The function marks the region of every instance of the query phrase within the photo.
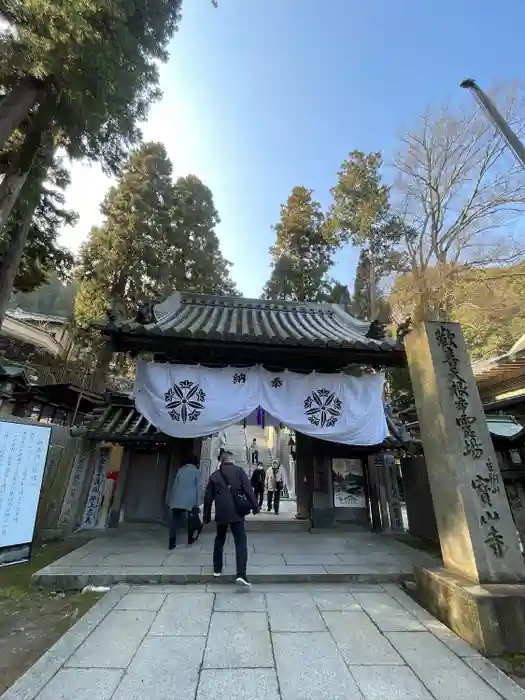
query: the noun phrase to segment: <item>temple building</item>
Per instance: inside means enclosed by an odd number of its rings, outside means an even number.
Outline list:
[[[95,325],[115,353],[125,353],[139,360],[145,357],[154,360],[156,368],[202,367],[213,377],[232,367],[233,387],[239,392],[244,381],[248,385],[254,372],[272,374],[271,387],[281,387],[282,382],[327,375],[334,381],[366,382],[369,375],[377,376],[384,368],[404,365],[405,357],[402,343],[386,337],[380,324],[355,319],[340,305],[259,300],[183,293],[176,292],[163,302],[139,309],[135,320],[115,319]],[[120,446],[122,458],[108,525],[113,526],[122,521],[165,522],[165,491],[178,466],[183,445],[182,419],[177,418],[178,438],[167,434],[144,415],[129,395],[108,394],[106,405],[97,407],[72,434],[89,443]],[[296,430],[296,461],[292,488],[297,497],[297,517],[311,521],[314,527],[331,527],[337,522],[371,523],[370,493],[373,486],[368,466],[369,456],[398,443],[395,437],[382,432],[377,444],[344,444],[315,437],[315,427],[339,420],[338,399],[327,394],[326,399],[337,403],[316,413],[317,405],[310,407],[310,436]],[[190,443],[208,469],[214,458],[209,432],[199,435],[194,419],[199,412],[195,409],[187,424],[186,448]],[[279,425],[288,425],[286,415],[271,423],[279,433]],[[362,498],[352,499],[352,488],[359,490]],[[378,421],[386,421],[382,404],[379,414]],[[225,392],[224,404],[234,399]],[[348,410],[356,411],[358,398]],[[346,507],[354,499],[357,507]]]

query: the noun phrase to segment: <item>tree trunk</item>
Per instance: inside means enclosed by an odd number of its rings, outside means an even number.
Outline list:
[[[369,255],[369,320],[373,322],[376,318],[377,312],[377,281],[375,261],[375,252],[373,246],[370,244]]]
[[[35,205],[28,208],[22,220],[18,222],[10,245],[0,264],[0,329],[5,316],[5,313],[12,291],[15,278],[18,270],[37,203]]]
[[[0,186],[0,232],[4,229],[13,208],[17,201],[21,191],[29,175],[29,171],[21,173],[17,172],[7,173],[4,178]]]
[[[41,146],[43,137],[43,131],[39,126],[35,125],[28,133],[18,152],[14,156],[13,160],[0,186],[0,233],[6,224],[10,214],[18,198]]]
[[[27,136],[0,186],[0,234],[4,227],[22,189],[41,146],[44,134],[41,129],[33,128]],[[0,262],[0,329],[3,322],[17,272],[23,253],[32,217],[37,204],[28,208],[29,223],[26,227],[26,216],[15,230],[5,254]]]
[[[113,355],[113,350],[110,341],[105,340],[101,348],[97,359],[97,363],[93,374],[92,385],[93,390],[102,393],[105,391],[107,382],[107,376]]]
[[[0,102],[0,148],[3,148],[13,132],[27,116],[31,108],[36,104],[37,100],[43,93],[43,87],[35,81],[28,80],[24,80],[9,92]]]

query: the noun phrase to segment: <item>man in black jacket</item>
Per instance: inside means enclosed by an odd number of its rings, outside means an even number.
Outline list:
[[[262,462],[258,462],[256,469],[253,472],[250,479],[250,482],[258,502],[259,510],[262,506],[264,497],[264,490],[266,474],[264,467]]]
[[[222,571],[223,563],[223,551],[228,527],[230,527],[235,542],[236,556],[236,583],[246,586],[250,585],[246,572],[248,555],[244,516],[238,514],[233,493],[244,494],[254,514],[259,512],[257,501],[246,472],[233,463],[233,456],[231,452],[226,451],[222,454],[220,468],[211,475],[206,488],[203,512],[204,522],[208,524],[211,520],[211,512],[213,503],[215,503],[215,518],[217,530],[214,546],[213,560],[214,576],[219,577]]]

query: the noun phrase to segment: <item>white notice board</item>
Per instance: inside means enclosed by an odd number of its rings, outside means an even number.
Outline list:
[[[40,494],[46,461],[51,431],[51,427],[30,425],[4,421],[0,421],[0,547],[8,547],[32,542]]]

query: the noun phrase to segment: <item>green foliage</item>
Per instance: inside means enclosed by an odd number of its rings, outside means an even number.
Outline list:
[[[350,309],[352,302],[351,294],[347,286],[334,280],[330,282],[322,300],[327,303],[333,303],[338,304],[348,309]]]
[[[46,92],[40,102],[50,109],[50,117],[55,132],[63,135],[66,148],[71,156],[99,159],[108,170],[115,171],[129,147],[139,137],[138,124],[145,116],[150,103],[158,97],[158,62],[167,59],[167,46],[180,18],[181,0],[44,0],[4,0],[0,11],[16,28],[15,32],[0,35],[0,83],[8,89],[26,79],[38,79]],[[54,100],[49,104],[45,101],[52,96]]]
[[[370,269],[370,265],[367,250],[361,249],[356,270],[354,285],[354,292],[352,308],[354,315],[360,318],[368,318],[370,313],[371,304],[370,291],[371,286]],[[375,301],[376,309],[376,318],[383,322],[388,322],[390,315],[390,307],[387,301],[382,294],[376,292],[376,297]]]
[[[354,285],[354,291],[353,308],[356,315],[361,318],[367,318],[370,308],[370,280],[369,259],[366,251],[361,249],[356,270]]]
[[[382,183],[380,171],[382,161],[380,153],[365,154],[359,151],[353,151],[343,163],[338,174],[338,182],[332,190],[333,202],[331,213],[335,223],[340,243],[351,243],[362,248],[361,282],[363,282],[363,273],[366,266],[369,279],[366,297],[368,306],[363,306],[363,290],[359,290],[360,298],[358,302],[360,316],[367,318],[377,317],[379,308],[378,299],[378,282],[395,269],[400,267],[402,259],[397,247],[401,240],[404,229],[400,220],[392,214],[389,202],[389,188]]]
[[[185,290],[200,293],[237,296],[239,294],[231,277],[230,270],[231,264],[223,257],[215,228],[221,222],[214,203],[211,190],[193,174],[176,180],[173,195],[173,205],[170,212],[170,242],[167,286],[164,291],[168,294],[175,289]],[[183,264],[181,268],[175,267],[175,260]]]
[[[76,291],[76,285],[71,282],[63,282],[56,274],[52,274],[46,283],[34,291],[28,292],[19,292],[13,295],[9,308],[19,308],[25,311],[65,317],[69,318],[73,316]]]
[[[330,290],[330,284],[327,275],[335,248],[335,240],[332,223],[323,213],[319,203],[312,199],[312,191],[304,187],[294,187],[286,204],[281,206],[280,222],[275,226],[276,236],[276,244],[271,248],[272,268],[271,276],[265,286],[263,294],[266,298],[305,301],[320,301]]]
[[[23,292],[30,292],[45,284],[50,274],[55,273],[63,278],[74,262],[71,252],[57,244],[57,238],[63,226],[74,224],[77,217],[75,213],[64,208],[64,190],[69,185],[70,177],[60,158],[42,152],[37,158],[22,190],[21,196],[13,208],[5,228],[0,231],[0,269],[3,257],[25,218],[33,212],[26,245],[14,284],[14,291]],[[0,173],[5,173],[9,163],[10,151],[9,147],[0,153]]]
[[[427,268],[425,286],[429,294],[430,311],[446,306],[451,319],[461,324],[469,350],[473,359],[488,358],[508,351],[517,339],[525,333],[525,264],[512,266],[477,270],[464,266],[459,266],[453,271],[448,271],[446,288],[437,268]],[[412,315],[420,296],[419,287],[410,273],[397,277],[389,298],[396,321]]]
[[[343,242],[350,242],[362,248],[373,261],[379,279],[398,267],[400,260],[400,255],[396,248],[401,239],[402,227],[401,222],[392,214],[389,199],[389,188],[382,183],[381,173],[382,161],[380,153],[365,154],[359,151],[353,151],[343,163],[338,174],[338,182],[332,190],[333,199],[332,214],[337,226],[339,235]]]
[[[148,143],[134,151],[124,167],[118,184],[108,191],[101,208],[104,218],[102,225],[91,230],[88,240],[81,249],[78,276],[80,284],[75,307],[76,322],[85,327],[94,319],[104,318],[107,309],[114,308],[125,317],[133,317],[139,305],[148,301],[161,300],[176,290],[218,294],[236,293],[229,271],[229,263],[223,258],[214,228],[219,220],[210,190],[194,176],[179,179],[174,185],[172,181],[172,165],[162,144]]]

